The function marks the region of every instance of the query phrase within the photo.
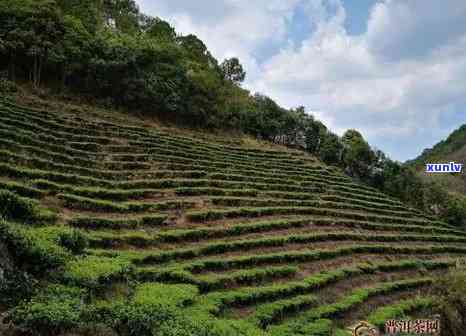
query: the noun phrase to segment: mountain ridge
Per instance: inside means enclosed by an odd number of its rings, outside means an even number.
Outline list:
[[[433,181],[440,184],[452,193],[459,195],[466,196],[466,176],[465,172],[466,158],[466,124],[464,124],[450,134],[446,139],[441,141],[429,149],[425,149],[422,154],[416,158],[405,163],[408,166],[414,167],[423,178],[427,181]],[[461,173],[449,174],[425,174],[425,165],[428,163],[444,163],[453,162],[463,164],[463,170]]]

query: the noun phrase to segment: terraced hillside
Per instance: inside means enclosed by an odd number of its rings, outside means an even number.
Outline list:
[[[308,155],[295,151],[263,150],[203,141],[154,129],[127,125],[105,119],[88,119],[76,114],[31,110],[2,100],[0,104],[0,209],[5,220],[0,225],[2,237],[19,264],[43,280],[33,302],[20,305],[11,318],[18,324],[46,333],[99,322],[112,327],[120,334],[143,335],[162,331],[173,315],[155,314],[162,306],[187,323],[181,328],[190,335],[315,335],[346,334],[345,328],[364,318],[379,326],[388,318],[429,308],[433,301],[427,293],[436,275],[457,264],[466,254],[466,234],[430,218],[368,187],[356,183],[335,169],[324,165]],[[58,314],[40,314],[41,308]]]

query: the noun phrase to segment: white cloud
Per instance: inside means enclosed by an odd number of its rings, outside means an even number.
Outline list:
[[[193,1],[183,0],[159,1],[140,0],[141,8],[153,15],[158,15],[174,23],[178,31],[184,33],[196,33],[219,59],[234,56],[240,57],[248,73],[247,88],[267,94],[287,107],[304,105],[332,129],[340,133],[349,128],[358,128],[374,145],[401,159],[414,156],[427,146],[437,141],[457,126],[447,123],[448,119],[466,108],[466,2],[462,0],[441,1],[435,0],[387,0],[376,3],[371,10],[366,32],[358,36],[349,35],[345,29],[346,12],[341,0],[229,0]],[[309,37],[298,45],[289,42],[287,28],[298,5],[312,21],[313,32],[309,32]],[[264,60],[257,55],[265,45],[276,52]]]
[[[372,51],[384,60],[398,60],[409,57],[422,57],[438,47],[439,42],[453,42],[458,37],[463,36],[466,30],[466,2],[461,0],[438,1],[434,0],[411,0],[407,1],[397,0],[389,0],[375,4],[373,8],[368,24],[367,38]]]
[[[395,136],[401,148],[398,152],[390,151],[398,158],[406,158],[420,152],[422,146],[428,146],[433,141],[432,137],[425,137],[427,132],[444,134],[441,122],[444,113],[452,113],[451,104],[466,108],[466,27],[455,21],[465,6],[461,1],[451,1],[451,7],[437,13],[439,1],[411,1],[393,0],[377,4],[372,11],[366,33],[359,36],[349,36],[344,28],[345,11],[341,3],[334,16],[323,15],[317,31],[297,49],[288,46],[266,62],[259,80],[253,85],[288,106],[303,104],[310,110],[318,110],[321,118],[340,133],[347,128],[356,128],[362,131],[371,142],[383,147],[384,142]],[[453,33],[444,32],[450,21],[454,23]],[[438,29],[442,32],[428,37],[423,33]],[[425,42],[415,44],[415,38]],[[425,30],[425,24],[433,25]],[[452,2],[458,2],[457,8]]]
[[[256,53],[261,45],[275,45],[279,47],[286,38],[286,24],[290,19],[296,4],[301,0],[256,0],[252,1],[244,0],[203,1],[181,0],[159,1],[139,0],[138,2],[143,11],[155,16],[159,16],[167,20],[174,25],[179,33],[184,34],[194,33],[206,43],[213,55],[220,60],[235,56],[240,58],[247,70],[249,79],[257,78],[260,72]]]

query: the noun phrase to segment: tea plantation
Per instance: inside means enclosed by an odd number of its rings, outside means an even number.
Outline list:
[[[466,233],[435,220],[343,175],[338,169],[326,166],[307,154],[282,148],[262,149],[197,139],[191,136],[100,118],[88,118],[77,113],[38,110],[22,107],[2,98],[0,107],[0,242],[6,245],[17,267],[27,271],[34,279],[24,279],[24,286],[32,281],[32,298],[14,301],[13,297],[20,294],[11,289],[12,300],[5,321],[40,335],[73,333],[80,335],[249,335],[348,335],[349,327],[364,319],[381,328],[387,319],[428,311],[434,301],[429,290],[436,277],[461,262],[466,254]]]

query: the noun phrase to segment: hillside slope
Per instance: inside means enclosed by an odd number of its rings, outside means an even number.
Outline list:
[[[380,327],[393,311],[417,312],[432,304],[427,294],[436,274],[442,273],[466,255],[466,233],[429,218],[372,188],[356,183],[335,169],[324,165],[311,156],[300,152],[232,146],[169,133],[161,130],[63,112],[33,110],[0,100],[0,194],[6,206],[1,206],[0,237],[12,252],[17,264],[42,280],[33,302],[19,304],[10,317],[16,324],[46,335],[93,326],[93,335],[108,335],[111,327],[121,335],[329,335],[365,318]],[[399,304],[399,310],[384,309]],[[370,313],[380,306],[378,314]]]
[[[448,190],[453,193],[464,195],[466,195],[466,175],[464,171],[460,174],[425,174],[425,163],[446,162],[452,162],[466,164],[466,125],[463,125],[452,133],[447,139],[440,142],[431,149],[425,149],[420,156],[413,160],[407,162],[407,164],[415,167],[424,178],[429,181],[437,181]]]

